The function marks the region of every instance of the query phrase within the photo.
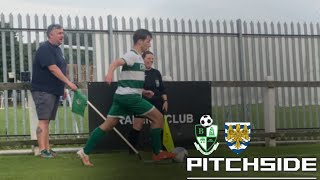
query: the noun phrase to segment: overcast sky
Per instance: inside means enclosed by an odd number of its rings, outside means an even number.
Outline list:
[[[21,14],[56,15],[60,14],[73,16],[100,16],[111,15],[119,17],[135,17],[176,18],[178,19],[183,18],[197,19],[230,20],[239,19],[269,21],[319,22],[320,14],[320,0],[0,0],[1,4],[0,11],[5,14],[11,13],[16,14],[21,13]]]

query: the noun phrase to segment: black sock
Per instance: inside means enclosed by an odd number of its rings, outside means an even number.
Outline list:
[[[129,138],[128,139],[129,141],[133,146],[134,147],[136,148],[138,144],[140,133],[141,132],[132,128],[129,134]],[[130,149],[131,151],[131,148]]]
[[[165,146],[163,144],[163,129],[161,129],[161,150],[166,150]]]

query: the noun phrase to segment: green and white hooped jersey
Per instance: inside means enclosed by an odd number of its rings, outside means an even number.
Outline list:
[[[122,68],[118,82],[118,86],[116,91],[115,93],[120,95],[137,94],[141,95],[142,93],[145,77],[145,69],[144,62],[141,56],[136,51],[132,50],[123,55],[122,59],[125,60],[126,63]]]

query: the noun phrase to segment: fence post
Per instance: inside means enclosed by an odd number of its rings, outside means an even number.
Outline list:
[[[242,23],[241,19],[239,19],[235,22],[237,22],[238,40],[239,58],[239,69],[240,81],[244,81],[244,76],[245,78],[244,71],[244,58],[243,41],[242,27]],[[247,117],[246,114],[247,114],[245,106],[246,106],[245,102],[244,93],[244,87],[240,87],[241,104],[242,110],[242,122],[243,122],[247,121]]]
[[[29,111],[30,127],[30,132],[31,140],[37,140],[36,131],[37,126],[38,122],[38,119],[35,106],[31,93],[31,92],[29,89],[27,92],[28,101]]]
[[[274,133],[276,132],[275,121],[275,88],[273,87],[265,87],[264,92],[264,117],[265,133],[267,134]],[[277,146],[276,145],[276,140],[274,137],[266,136],[265,138],[265,142],[266,146],[273,147]],[[267,76],[265,79],[265,81],[273,81],[273,77],[271,76]]]
[[[112,15],[108,15],[107,23],[108,25],[108,32],[109,36],[108,40],[109,56],[109,64],[111,64],[112,63],[114,59],[114,55],[113,53],[114,49],[113,44],[113,20]]]
[[[30,90],[27,90],[28,104],[29,108],[29,112],[30,128],[30,139],[33,140],[37,140],[36,129],[37,129],[38,121],[38,116],[37,116],[35,104]],[[35,156],[40,154],[40,150],[38,146],[36,146],[32,145],[32,150]]]

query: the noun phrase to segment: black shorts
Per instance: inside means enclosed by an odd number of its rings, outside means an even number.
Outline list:
[[[32,91],[32,96],[35,103],[37,115],[39,120],[55,120],[55,118],[57,111],[59,103],[59,96],[45,92],[39,91]]]

